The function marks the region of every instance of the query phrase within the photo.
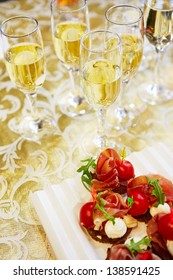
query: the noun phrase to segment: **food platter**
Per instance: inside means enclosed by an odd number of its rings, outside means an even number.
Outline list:
[[[59,185],[53,185],[43,190],[31,194],[31,200],[40,220],[40,221],[43,226],[54,251],[57,259],[68,260],[102,260],[106,259],[107,249],[111,244],[103,244],[92,240],[79,224],[79,212],[81,205],[87,201],[90,197],[89,193],[83,186],[80,179],[80,174],[76,174],[75,178],[63,180]],[[173,180],[172,168],[173,164],[173,152],[168,147],[161,143],[154,146],[145,148],[141,151],[130,154],[127,159],[131,161],[135,168],[135,172],[136,176],[144,174],[144,175],[153,173],[162,175],[171,180]],[[141,230],[140,235],[142,236]]]

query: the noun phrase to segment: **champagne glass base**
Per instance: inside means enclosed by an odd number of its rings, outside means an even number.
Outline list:
[[[37,141],[35,140],[40,140],[44,138],[46,138],[56,133],[57,131],[57,129],[55,121],[53,119],[49,118],[40,119],[34,120],[33,119],[28,117],[25,121],[22,126],[22,130],[23,132],[22,134],[25,139],[30,140]]]
[[[173,91],[170,90],[161,85],[153,84],[150,85],[146,84],[142,84],[140,88],[140,92],[138,94],[141,100],[148,104],[153,105],[161,105],[173,99]]]
[[[85,98],[79,95],[80,96],[74,96],[71,92],[67,91],[69,92],[63,92],[60,97],[58,103],[59,106],[62,113],[70,117],[75,117],[82,116],[92,111],[90,106],[87,102]]]
[[[13,121],[12,127],[13,131],[19,134],[25,139],[31,141],[38,141],[49,137],[55,134],[59,134],[59,132],[55,121],[51,116],[47,116],[42,119],[38,117],[37,119],[33,119],[32,116],[27,116],[23,118],[14,118]]]
[[[111,108],[109,112],[107,113],[109,124],[113,129],[120,130],[126,130],[133,127],[137,126],[139,122],[139,115],[140,115],[134,104],[131,104],[126,107],[123,107]]]
[[[97,157],[104,149],[108,148],[112,148],[118,151],[119,152],[124,146],[122,143],[117,141],[118,137],[119,136],[115,137],[117,136],[106,137],[106,143],[104,147],[103,147],[98,135],[97,136],[95,132],[92,132],[88,131],[88,132],[84,137],[81,142],[81,146],[83,153],[87,156],[95,156]],[[129,150],[127,146],[127,153],[129,153]]]

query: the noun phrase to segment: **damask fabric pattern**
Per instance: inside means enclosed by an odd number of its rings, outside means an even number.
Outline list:
[[[96,122],[94,113],[78,118],[69,118],[62,113],[59,103],[59,97],[63,89],[68,86],[68,76],[66,71],[57,58],[53,48],[50,21],[50,17],[49,0],[13,0],[0,3],[0,22],[9,17],[17,15],[31,15],[38,19],[43,37],[45,48],[47,64],[47,73],[46,80],[43,87],[39,90],[38,97],[38,105],[50,111],[56,121],[59,132],[47,140],[43,140],[39,142],[31,142],[22,138],[18,132],[14,122],[14,117],[27,114],[28,109],[28,105],[24,98],[23,94],[16,89],[9,79],[3,60],[2,54],[0,51],[0,168],[0,259],[40,259],[56,259],[50,246],[44,231],[30,202],[30,193],[36,191],[52,184],[56,184],[65,178],[70,178],[74,176],[77,168],[80,164],[80,160],[86,157],[83,145],[86,135],[96,130]],[[161,106],[147,106],[138,99],[137,92],[142,81],[149,78],[152,74],[149,70],[149,65],[153,56],[152,50],[147,47],[144,56],[142,64],[140,69],[130,86],[129,91],[136,103],[140,113],[140,121],[138,125],[130,130],[117,133],[112,127],[111,132],[117,140],[130,147],[132,151],[140,150],[146,146],[161,140],[173,149],[172,137],[173,135],[173,101]],[[116,1],[110,1],[88,0],[91,25],[91,29],[104,28],[104,13],[106,8],[116,3]],[[162,77],[167,82],[168,86],[173,88],[173,80],[171,76],[172,68],[172,48],[170,47],[164,59],[170,63],[166,63]],[[141,1],[134,1],[141,5]],[[108,130],[109,128],[109,118],[108,121]]]

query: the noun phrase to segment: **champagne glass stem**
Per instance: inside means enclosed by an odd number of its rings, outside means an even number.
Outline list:
[[[106,113],[106,108],[99,108],[97,111],[98,128],[97,129],[97,141],[96,139],[98,146],[102,149],[104,149],[106,146],[106,138],[107,138],[105,134],[105,129]]]
[[[121,92],[119,96],[118,105],[120,108],[124,108],[124,97],[126,93],[127,88],[129,80],[124,80],[123,82],[122,80],[121,91]]]
[[[72,88],[73,95],[76,97],[79,95],[79,70],[70,69],[69,72],[70,79]]]
[[[154,72],[154,81],[156,85],[159,85],[160,79],[159,80],[159,75],[160,67],[163,56],[163,51],[159,50],[161,51],[157,51],[157,55],[156,60]]]
[[[31,114],[33,119],[36,120],[38,119],[38,110],[36,105],[37,101],[37,94],[35,91],[34,93],[28,94],[26,94],[26,96],[28,100],[29,101]]]
[[[122,82],[121,91],[121,92],[119,96],[118,102],[118,106],[116,108],[116,116],[120,123],[123,119],[125,119],[128,113],[126,107],[124,106],[125,100],[125,95],[126,93],[129,80],[125,80]]]

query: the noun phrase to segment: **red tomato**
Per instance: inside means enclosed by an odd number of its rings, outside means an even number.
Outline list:
[[[117,163],[118,176],[123,179],[128,180],[132,178],[134,178],[135,175],[134,168],[131,162],[130,162],[126,160],[121,160],[118,162]]]
[[[88,202],[86,203],[81,207],[80,212],[80,224],[85,227],[87,228],[91,228],[94,227],[93,216],[93,210],[95,206],[95,202]]]
[[[171,210],[171,212],[160,217],[158,223],[158,230],[161,235],[166,239],[169,240],[173,240],[173,210]]]
[[[130,196],[133,200],[133,203],[129,210],[129,214],[131,214],[133,216],[138,216],[146,213],[149,207],[149,203],[147,198],[145,194],[139,189],[135,188],[136,189],[131,189],[129,198]]]
[[[146,251],[143,251],[139,252],[136,256],[136,260],[153,260],[152,254],[150,250]]]

